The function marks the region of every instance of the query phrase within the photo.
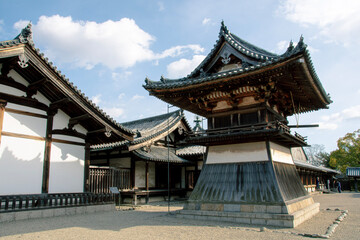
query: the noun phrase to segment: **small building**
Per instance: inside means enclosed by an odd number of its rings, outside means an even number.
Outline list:
[[[146,202],[150,200],[164,200],[164,197],[168,197],[168,184],[170,184],[170,190],[171,196],[185,196],[188,190],[187,186],[186,177],[192,169],[195,169],[196,161],[186,160],[176,153],[180,143],[185,137],[187,132],[191,132],[191,129],[185,118],[182,109],[169,113],[148,118],[122,123],[123,126],[137,133],[135,137],[132,141],[127,140],[105,144],[91,145],[92,148],[90,157],[92,166],[97,166],[90,171],[95,171],[89,176],[93,186],[92,191],[99,192],[107,192],[110,185],[103,185],[104,179],[95,180],[99,171],[108,176],[107,171],[124,172],[128,173],[121,182],[109,183],[121,189],[121,194],[122,198],[131,197],[134,204],[143,196]],[[170,177],[168,183],[168,173]]]
[[[90,145],[121,141],[134,139],[135,132],[119,124],[107,115],[93,103],[62,74],[34,45],[32,38],[31,23],[14,39],[0,42],[0,167],[2,171],[0,175],[0,195],[37,194],[68,193],[83,193],[89,190]]]
[[[360,177],[360,167],[348,167],[346,170],[346,175],[349,179],[354,181],[354,189],[357,193],[359,191],[358,184],[358,180]],[[351,187],[350,188],[351,190]]]

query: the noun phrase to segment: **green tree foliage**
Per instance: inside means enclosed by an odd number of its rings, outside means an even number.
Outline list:
[[[352,133],[350,133],[346,134],[343,138],[340,138],[337,142],[338,149],[330,153],[330,166],[340,170],[343,173],[345,173],[347,167],[360,167],[360,129],[357,130]]]

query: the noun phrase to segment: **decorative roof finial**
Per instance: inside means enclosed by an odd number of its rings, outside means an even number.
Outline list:
[[[162,83],[166,83],[166,79],[162,74],[160,80]]]
[[[291,40],[287,49],[287,52],[289,52],[293,50],[294,48],[293,41]]]
[[[32,33],[32,25],[30,21],[29,23],[26,27],[22,29],[20,34],[16,37],[14,38],[16,39],[20,39],[18,40],[22,43],[26,43],[33,44]]]
[[[304,44],[304,38],[302,34],[300,38],[300,39],[297,45],[300,49],[306,48],[306,44]]]
[[[222,31],[226,34],[230,33],[229,32],[228,28],[226,27],[223,20],[221,22],[221,26],[220,33]]]

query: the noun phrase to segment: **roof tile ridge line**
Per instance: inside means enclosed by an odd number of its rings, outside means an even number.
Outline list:
[[[81,99],[85,101],[85,103],[89,104],[91,108],[111,122],[111,123],[115,125],[126,132],[130,134],[134,134],[136,133],[122,126],[111,117],[108,115],[87,97],[86,95],[71,82],[69,80],[64,74],[61,74],[61,71],[57,69],[58,68],[51,63],[47,57],[45,57],[43,53],[41,53],[40,49],[36,48],[35,49],[35,44],[32,39],[32,26],[31,21],[26,27],[22,29],[19,35],[15,37],[15,41],[17,39],[21,42],[23,38],[23,43],[28,43],[31,48],[37,55],[37,56],[41,58],[49,68],[55,72],[55,75],[61,79],[65,84],[66,85],[76,92],[80,98]],[[26,36],[22,35],[26,34]]]
[[[275,58],[279,57],[279,55],[271,52],[255,45],[239,37],[235,34],[229,32],[228,36],[229,36],[240,45],[244,48],[248,50],[249,51],[253,52],[256,54],[262,55],[266,55],[263,53],[259,53],[261,52],[256,53],[254,52],[255,51],[250,49],[246,46],[243,46],[243,44],[239,43],[237,39],[235,38],[237,38],[242,41],[246,44],[250,45],[250,46],[265,52],[265,53],[269,55],[270,56],[264,56],[267,57]],[[233,43],[229,42],[225,36],[225,40],[234,47],[236,48]],[[249,55],[248,53],[247,55]]]
[[[149,117],[140,119],[127,122],[123,122],[120,124],[125,125],[132,123],[141,122],[141,121],[154,119],[167,116],[167,115],[170,116],[177,112],[181,111],[181,109],[177,109],[179,110],[176,110],[172,112],[162,114]]]
[[[223,27],[225,27],[227,31],[227,27],[224,25],[224,21],[222,21],[221,24],[220,31],[218,37],[218,38],[215,43],[213,47],[210,51],[209,53],[204,59],[191,73],[186,76],[186,78],[190,78],[198,72],[203,66],[212,55],[215,54],[215,49],[217,49],[221,43],[221,38],[223,37],[225,41],[225,36],[221,33],[224,32]]]
[[[166,124],[165,128],[163,128],[158,131],[154,132],[154,133],[147,136],[142,137],[144,138],[133,139],[135,140],[129,143],[132,144],[136,144],[140,143],[145,142],[158,136],[169,130],[177,124],[181,119],[182,118],[178,116],[176,117],[175,117],[169,125],[167,125],[167,121],[165,121],[158,125],[161,126],[165,125],[163,123],[165,122]]]
[[[144,156],[146,159],[151,160],[159,161],[163,161],[162,159],[158,158],[153,158],[145,156],[139,153],[138,151],[142,151],[142,152],[144,151],[140,149],[142,148],[137,149],[133,150],[134,154],[135,154],[140,157],[139,155]],[[175,154],[177,153],[170,151],[171,154],[172,152],[174,156],[180,159],[185,163],[191,162],[190,161],[183,158]],[[176,160],[175,160],[177,162],[181,162]],[[166,147],[165,149],[167,149]]]

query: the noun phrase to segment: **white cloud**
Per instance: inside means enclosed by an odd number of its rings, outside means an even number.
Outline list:
[[[109,115],[112,117],[117,118],[123,115],[124,113],[124,109],[117,107],[114,107],[110,108],[104,108],[104,111]]]
[[[137,94],[135,95],[131,98],[132,101],[141,100],[139,99],[143,99],[146,97]]]
[[[171,63],[167,66],[167,70],[169,78],[180,78],[185,76],[188,74],[197,67],[206,56],[202,55],[194,55],[192,59],[185,59],[183,58],[177,61]]]
[[[19,20],[19,21],[15,23],[13,27],[15,28],[13,29],[15,29],[20,32],[20,31],[28,25],[30,21],[26,20]]]
[[[97,94],[99,95],[94,96],[91,98],[92,102],[96,104],[96,105],[100,105],[99,104],[101,101],[101,94]]]
[[[113,72],[112,74],[112,78],[115,82],[116,81],[128,80],[129,76],[133,75],[132,74],[132,72],[128,71],[124,71],[126,72]]]
[[[285,40],[281,41],[277,43],[277,48],[275,52],[279,53],[280,54],[284,53],[287,49],[289,45],[289,42]]]
[[[36,24],[33,24],[33,29],[35,42],[45,46],[44,53],[51,59],[64,63],[70,63],[77,67],[81,67],[87,69],[91,69],[98,64],[106,66],[111,69],[122,68],[127,68],[132,66],[139,62],[156,60],[168,57],[176,57],[188,51],[192,51],[196,54],[204,50],[198,45],[194,45],[178,46],[165,50],[161,53],[155,53],[150,49],[151,44],[155,41],[155,37],[144,31],[137,25],[133,19],[123,18],[117,21],[110,20],[100,23],[89,21],[79,21],[73,20],[70,16],[66,17],[57,15],[51,16],[41,16]],[[22,28],[29,22],[21,20],[13,26],[17,28]]]
[[[335,42],[347,45],[360,42],[360,1],[356,0],[341,0],[343,1],[335,0],[284,0],[280,5],[278,13],[282,14],[289,20],[298,23],[305,27],[314,26],[319,29],[319,35],[323,37],[328,42]]]
[[[322,116],[321,119],[322,121],[319,122],[319,128],[322,129],[333,130],[337,129],[339,125],[345,121],[354,120],[360,119],[360,105],[356,105],[345,109],[340,112],[329,115]]]
[[[202,22],[203,25],[206,25],[210,23],[211,19],[209,18],[204,18]]]
[[[126,94],[124,93],[122,93],[118,95],[118,99],[120,100],[124,98]]]
[[[165,10],[164,3],[162,2],[157,2],[158,5],[158,9],[160,12]]]

